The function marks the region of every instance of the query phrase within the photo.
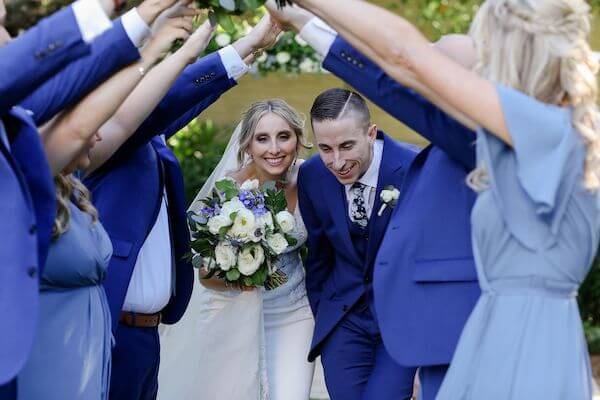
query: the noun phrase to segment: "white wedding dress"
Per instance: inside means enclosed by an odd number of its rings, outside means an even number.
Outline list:
[[[180,322],[171,326],[160,326],[161,353],[158,400],[309,400],[315,365],[307,361],[314,327],[314,320],[308,303],[304,281],[304,271],[298,248],[306,242],[307,233],[297,208],[294,213],[296,228],[292,234],[299,240],[296,247],[281,255],[277,263],[278,268],[286,274],[288,279],[284,285],[269,291],[262,289],[246,292],[229,291],[225,292],[208,289],[196,281],[188,309]],[[221,161],[197,197],[204,198],[218,180],[224,177],[231,167],[237,153],[237,128]],[[297,175],[297,168],[291,175]]]

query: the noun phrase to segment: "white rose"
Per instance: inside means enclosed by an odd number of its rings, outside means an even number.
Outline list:
[[[261,246],[255,245],[242,250],[238,256],[238,269],[242,275],[250,276],[256,272],[260,267],[265,260],[265,256],[263,248]]]
[[[306,58],[300,63],[299,67],[300,71],[306,73],[311,73],[315,72],[316,68],[315,63],[310,58]]]
[[[293,216],[287,211],[282,211],[277,214],[275,218],[280,227],[283,232],[284,233],[288,233],[292,231],[294,229],[295,225],[295,220]]]
[[[249,191],[256,190],[259,188],[259,181],[256,179],[252,179],[254,180],[247,180],[241,185],[240,189],[243,190]]]
[[[295,39],[296,43],[303,47],[307,46],[308,44],[304,39],[299,36],[301,35],[295,35]]]
[[[392,197],[394,201],[398,200],[399,199],[400,191],[398,189],[394,188],[392,191]]]
[[[219,33],[215,38],[215,40],[218,46],[220,47],[224,47],[230,44],[231,42],[231,36],[227,33]]]
[[[238,212],[241,210],[245,209],[245,208],[244,204],[240,201],[238,197],[237,196],[226,202],[221,206],[221,210],[220,214],[229,217],[234,213]]]
[[[270,228],[270,229],[274,228],[274,224],[272,215],[270,211],[268,211],[263,215],[258,218],[258,222],[261,223],[264,228]]]
[[[220,242],[215,249],[215,256],[216,262],[220,269],[224,271],[229,271],[232,267],[236,265],[237,259],[236,249],[230,243],[224,242]]]
[[[291,55],[287,52],[283,51],[276,54],[276,60],[280,65],[287,64],[291,59]]]
[[[238,211],[232,227],[229,234],[235,237],[242,238],[246,238],[251,235],[252,231],[255,227],[255,217],[251,210],[243,209]]]
[[[207,225],[211,234],[218,235],[221,228],[226,227],[232,225],[232,220],[226,215],[220,214],[210,218]]]
[[[288,247],[288,243],[284,236],[280,233],[276,233],[267,237],[267,243],[274,253],[278,255],[282,254],[287,248]]]
[[[381,198],[382,202],[387,203],[391,202],[393,200],[393,196],[391,191],[389,190],[383,190],[381,193]]]

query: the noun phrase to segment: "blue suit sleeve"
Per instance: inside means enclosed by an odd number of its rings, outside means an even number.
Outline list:
[[[96,173],[100,173],[122,157],[126,157],[130,152],[150,141],[153,137],[164,134],[167,139],[191,121],[212,104],[225,92],[236,85],[236,81],[228,78],[225,68],[218,54],[214,53],[204,57],[195,63],[187,67],[158,105],[136,131]]]
[[[120,20],[114,22],[113,28],[105,32],[94,41],[91,46],[91,54],[71,63],[60,72],[47,81],[24,100],[20,105],[24,108],[33,112],[33,118],[38,126],[43,124],[52,118],[61,110],[74,104],[107,79],[114,73],[129,64],[139,59],[140,55],[138,50],[130,40]]]
[[[475,132],[465,127],[427,100],[413,91],[401,85],[390,77],[374,63],[355,49],[340,36],[338,36],[323,63],[325,68],[352,86],[381,108],[416,132],[423,136],[447,153],[451,158],[460,163],[469,169],[475,168]]]
[[[314,206],[305,189],[311,184],[308,179],[304,170],[301,166],[298,178],[298,203],[304,224],[305,224],[308,234],[307,244],[308,248],[308,255],[304,265],[306,273],[306,279],[305,279],[308,298],[313,314],[317,315],[322,292],[323,286],[329,275],[334,262],[334,251],[328,239],[315,211]]]
[[[35,90],[44,82],[65,67],[69,63],[90,53],[91,49],[84,41],[71,8],[67,8],[43,20],[34,27],[8,44],[0,48],[0,115],[5,114],[13,106],[18,104]]]

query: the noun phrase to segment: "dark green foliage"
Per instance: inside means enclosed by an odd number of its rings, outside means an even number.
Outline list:
[[[186,127],[168,141],[180,162],[183,171],[186,193],[186,200],[189,205],[223,155],[228,139],[230,133],[230,129],[217,129],[211,120],[207,121],[194,120]]]
[[[600,326],[600,258],[597,258],[594,263],[590,272],[580,289],[578,299],[581,316],[584,322],[591,324]]]

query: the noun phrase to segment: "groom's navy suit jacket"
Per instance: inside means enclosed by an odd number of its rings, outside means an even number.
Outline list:
[[[215,53],[205,57],[186,69],[164,98],[128,141],[105,163],[85,180],[86,185],[91,189],[94,203],[99,212],[99,218],[111,238],[113,246],[113,255],[109,265],[107,277],[104,283],[112,316],[113,330],[117,328],[119,318],[138,254],[158,215],[163,195],[163,187],[167,194],[174,267],[173,293],[169,303],[161,312],[163,322],[169,324],[175,323],[182,317],[191,296],[193,284],[193,267],[183,256],[190,251],[183,178],[179,164],[174,154],[164,143],[161,134],[167,139],[220,97],[225,92],[236,84],[235,80],[229,79],[219,55]]]
[[[90,47],[83,40],[71,10],[67,8],[45,20],[9,45],[0,49],[0,68],[7,73],[0,74],[0,89],[6,92],[0,94],[0,108],[10,144],[10,150],[0,143],[0,184],[3,189],[0,213],[4,238],[0,247],[0,254],[6,268],[0,268],[0,310],[7,327],[0,335],[0,385],[13,378],[25,362],[33,339],[37,314],[38,277],[42,272],[50,242],[56,207],[54,183],[39,136],[36,115],[47,120],[71,102],[83,96],[111,71],[139,57],[138,51],[131,45],[127,47],[126,36],[120,23],[105,33]],[[92,64],[98,64],[99,57],[104,61],[104,67],[88,68]],[[4,66],[2,61],[11,61]],[[43,82],[41,88],[35,85]]]
[[[397,83],[372,62],[354,49],[338,36],[324,62],[324,66],[400,121],[433,143],[419,153],[407,171],[401,194],[380,247],[374,267],[374,295],[378,321],[386,349],[403,366],[423,366],[442,365],[450,362],[463,327],[480,293],[475,269],[471,243],[470,213],[476,196],[465,184],[466,175],[475,167],[475,133],[449,117],[425,99]]]
[[[373,265],[391,214],[390,208],[378,217],[378,211],[381,207],[380,192],[386,186],[402,188],[405,177],[418,149],[414,146],[398,143],[380,131],[377,138],[384,140],[383,153],[378,179],[375,202],[368,226],[368,245],[365,259],[359,256],[352,241],[350,232],[347,201],[344,187],[327,168],[317,154],[301,165],[298,180],[299,204],[302,216],[308,232],[308,243],[309,253],[305,264],[307,294],[315,319],[315,329],[309,359],[313,360],[319,353],[319,346],[336,325],[360,298],[367,293],[372,286]]]

